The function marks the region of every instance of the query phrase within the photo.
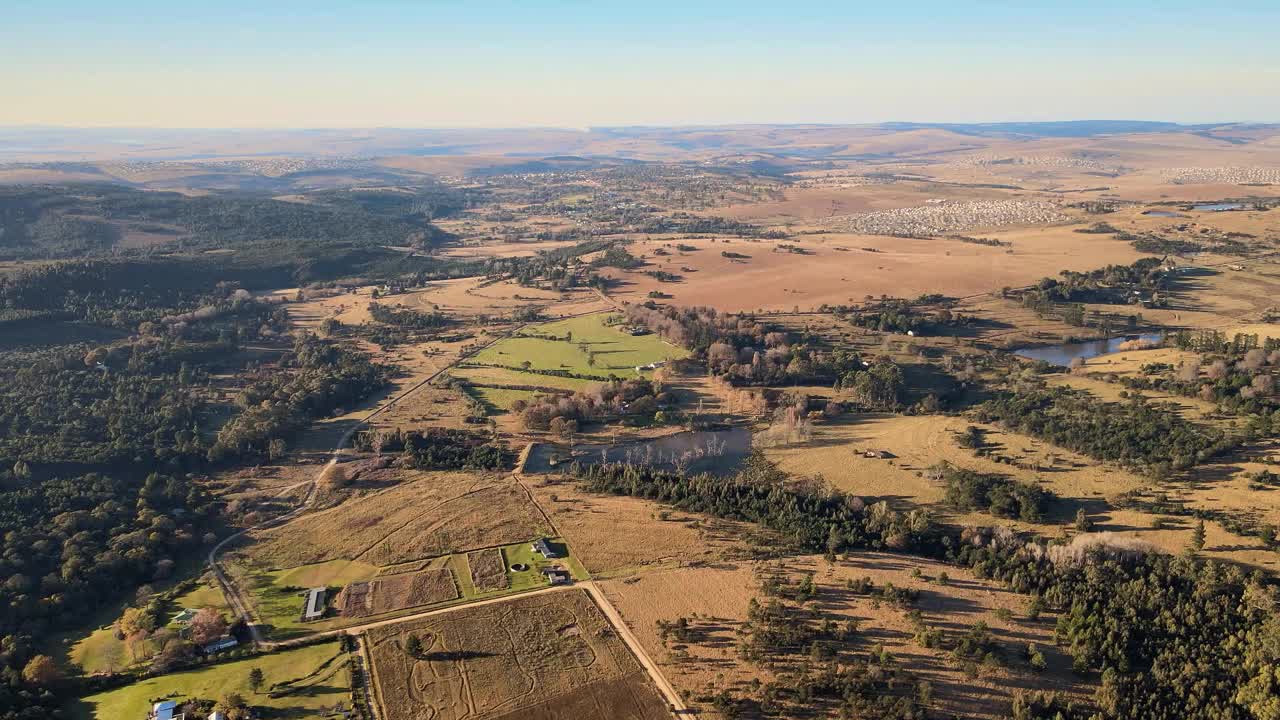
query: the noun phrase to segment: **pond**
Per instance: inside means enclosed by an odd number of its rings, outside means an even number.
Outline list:
[[[710,431],[688,431],[653,439],[610,444],[586,443],[573,445],[571,457],[567,447],[541,443],[535,446],[525,465],[525,473],[554,472],[571,462],[577,462],[583,465],[622,462],[655,467],[670,470],[679,466],[689,472],[709,472],[717,474],[729,474],[737,468],[750,452],[752,443],[752,433],[744,427]]]
[[[1076,358],[1087,360],[1091,358],[1120,351],[1123,344],[1135,340],[1158,342],[1164,339],[1163,333],[1149,333],[1115,337],[1090,341],[1066,343],[1060,345],[1026,348],[1015,350],[1015,355],[1033,360],[1042,360],[1056,366],[1067,366]]]
[[[1154,209],[1145,211],[1142,214],[1147,216],[1176,218],[1187,217],[1184,214],[1173,211],[1167,210]]]
[[[1238,210],[1244,207],[1242,203],[1234,203],[1225,202],[1221,203],[1211,203],[1195,205],[1192,208],[1197,211],[1220,212]]]

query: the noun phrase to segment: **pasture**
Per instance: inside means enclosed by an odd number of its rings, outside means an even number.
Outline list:
[[[619,316],[606,313],[597,313],[528,327],[512,337],[503,340],[472,357],[468,364],[493,366],[514,370],[526,369],[569,373],[605,380],[611,375],[634,378],[636,366],[685,356],[687,351],[669,344],[653,334],[634,336],[608,321]],[[531,385],[539,384],[542,374],[524,373]]]

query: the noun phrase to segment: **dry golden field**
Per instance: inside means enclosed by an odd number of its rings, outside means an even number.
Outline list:
[[[819,593],[811,604],[820,617],[836,620],[856,619],[861,629],[855,642],[860,649],[882,645],[908,670],[933,684],[938,709],[948,716],[1004,718],[1014,691],[1038,686],[1081,694],[1089,688],[1070,673],[1070,660],[1053,645],[1054,619],[1045,615],[1035,622],[1025,618],[1026,598],[951,565],[923,559],[875,552],[860,552],[831,563],[816,557],[798,557],[779,562],[757,562],[658,570],[634,577],[600,583],[602,588],[642,644],[685,697],[714,694],[725,688],[747,694],[753,680],[768,681],[772,673],[742,660],[737,654],[737,631],[745,622],[750,599],[765,600],[760,588],[762,571],[794,577],[813,574]],[[945,637],[960,633],[976,622],[985,622],[1004,651],[1004,664],[998,668],[985,668],[972,680],[940,649],[922,648],[914,639],[915,631],[904,610],[848,591],[846,581],[870,577],[877,588],[888,584],[920,591],[914,609],[920,610],[927,625],[941,629]],[[699,638],[695,642],[662,641],[658,622],[670,623],[685,617]],[[1020,653],[1031,642],[1044,652],[1049,665],[1045,674],[1032,674]],[[949,576],[944,585],[936,581],[941,574]]]
[[[800,236],[785,242],[807,249],[810,255],[776,251],[777,242],[734,239],[680,241],[698,247],[698,251],[651,257],[651,266],[637,271],[610,270],[608,274],[622,283],[609,293],[622,301],[639,302],[653,289],[670,294],[677,305],[708,305],[726,311],[813,309],[825,304],[861,303],[867,295],[912,297],[929,292],[962,297],[1026,285],[1064,270],[1087,270],[1109,264],[1129,263],[1141,256],[1129,244],[1105,235],[1074,234],[1067,226],[980,233],[1014,243],[1011,247],[991,247],[957,242],[943,238],[921,239],[839,234]],[[637,240],[630,248],[634,255],[649,254],[671,240]],[[682,276],[682,282],[664,283],[643,274],[642,270],[662,269]],[[748,256],[745,260],[722,257],[723,251]]]
[[[541,507],[548,513],[557,531],[574,549],[575,555],[594,577],[608,577],[628,574],[650,567],[660,567],[698,562],[713,563],[729,557],[739,556],[748,550],[747,539],[755,531],[743,525],[670,510],[650,501],[622,496],[600,496],[579,491],[572,482],[550,475],[526,476],[524,481]],[[666,520],[661,518],[666,509]]]
[[[343,617],[361,617],[384,614],[408,608],[445,602],[459,598],[458,588],[451,570],[447,567],[377,577],[366,582],[353,583],[345,587],[334,602]]]
[[[656,720],[669,716],[664,701],[651,685],[647,675],[585,591],[569,590],[460,610],[368,631],[367,635],[376,697],[387,720],[492,720],[517,717],[532,720],[614,720]],[[411,658],[404,648],[410,634],[419,638],[422,650]]]
[[[257,542],[247,551],[256,562],[277,567],[287,567],[343,558],[383,566],[412,560],[525,541],[536,536],[554,533],[520,486],[510,477],[469,473],[409,472],[398,482],[385,489],[358,496],[333,508],[307,514],[278,527],[255,533]]]
[[[479,592],[486,592],[504,590],[511,584],[507,574],[506,563],[501,549],[496,548],[471,552],[467,556],[467,563],[470,569],[472,583]]]

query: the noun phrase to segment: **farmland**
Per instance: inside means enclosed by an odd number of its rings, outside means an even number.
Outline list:
[[[472,358],[467,365],[491,366],[509,369],[558,372],[605,380],[610,375],[635,376],[635,367],[686,355],[685,351],[665,343],[653,334],[634,336],[609,323],[610,314],[593,314],[565,320],[531,326],[483,351]],[[527,378],[535,373],[525,372]],[[533,385],[537,379],[530,377]]]
[[[665,706],[624,644],[610,630],[606,620],[584,591],[568,591],[519,599],[372,630],[368,635],[376,692],[389,720],[415,720],[419,718],[465,718],[491,719],[512,717],[551,718],[563,717],[655,719],[667,716]],[[410,636],[418,638],[420,649],[415,656],[405,650]]]
[[[162,309],[123,307],[21,340],[62,354],[19,357],[14,377],[88,378],[93,393],[128,372],[208,398],[130,441],[127,421],[103,422],[102,456],[145,464],[119,508],[99,498],[58,505],[38,534],[13,528],[9,558],[42,557],[0,578],[53,608],[55,579],[77,572],[81,540],[98,555],[136,559],[135,581],[156,587],[113,604],[51,646],[65,668],[142,673],[173,647],[207,663],[176,628],[151,627],[179,606],[246,614],[234,631],[243,645],[257,641],[268,683],[299,676],[348,685],[345,669],[291,646],[318,633],[355,633],[369,654],[379,719],[667,718],[667,702],[702,717],[1011,717],[1039,689],[1063,700],[1037,717],[1103,717],[1252,717],[1237,698],[1269,646],[1266,594],[1280,565],[1275,465],[1280,456],[1280,281],[1277,188],[1234,183],[1259,177],[1274,147],[1179,134],[1076,138],[1003,138],[930,129],[890,132],[814,127],[805,131],[802,154],[786,156],[793,130],[773,129],[765,155],[669,147],[642,137],[624,146],[635,158],[414,157],[377,160],[379,186],[333,192],[281,186],[277,202],[318,207],[358,202],[387,208],[419,231],[273,271],[269,281],[236,280]],[[243,660],[162,675],[92,696],[76,718],[134,714],[139,698],[238,691]],[[1143,340],[1062,367],[1016,355],[1016,350],[1141,335]],[[242,528],[213,554],[232,594],[205,579],[162,608],[149,598],[197,570],[172,561],[207,554]],[[6,482],[39,484],[60,465],[3,463]],[[382,382],[347,396],[332,377],[368,365]],[[88,391],[28,403],[41,411],[101,400]],[[301,620],[308,589],[327,589],[320,619]],[[274,706],[259,692],[264,717],[319,712],[322,706]],[[701,140],[765,142],[743,127]],[[1219,679],[1232,700],[1198,689],[1203,674]],[[118,533],[96,524],[106,512],[130,518]],[[1234,201],[1236,210],[1197,209],[1200,200]],[[450,168],[425,189],[422,168]],[[206,255],[232,263],[237,245]],[[315,371],[314,358],[331,358],[334,372]],[[1195,632],[1239,640],[1201,643]],[[112,626],[128,612],[131,633]],[[33,458],[45,440],[20,448]]]
[[[512,479],[496,476],[441,472],[412,474],[388,488],[361,496],[330,510],[309,514],[279,528],[266,531],[249,552],[255,562],[287,567],[343,559],[383,566],[483,547],[506,544],[550,533],[550,528],[522,490]]]

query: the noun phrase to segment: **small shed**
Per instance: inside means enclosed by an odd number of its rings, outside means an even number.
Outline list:
[[[186,626],[194,619],[198,612],[196,609],[184,608],[173,616],[171,622],[179,625]]]
[[[307,591],[302,618],[303,622],[309,622],[321,619],[324,614],[326,606],[325,601],[326,600],[327,588],[323,587],[317,587]]]

